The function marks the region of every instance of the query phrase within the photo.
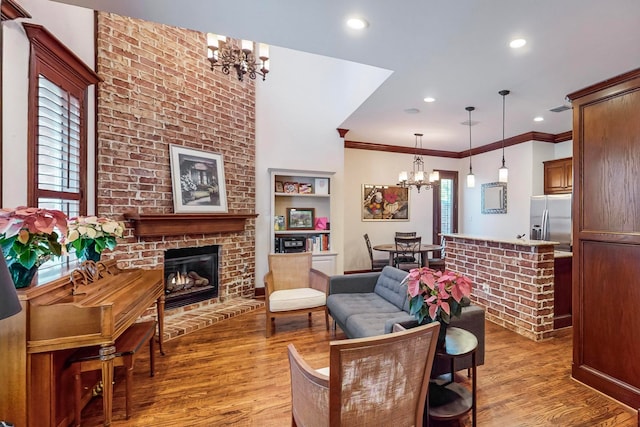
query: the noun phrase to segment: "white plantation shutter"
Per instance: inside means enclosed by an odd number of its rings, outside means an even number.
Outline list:
[[[81,136],[80,113],[81,104],[78,99],[41,75],[38,80],[37,161],[37,172],[38,206],[61,210],[71,217],[79,215],[81,157],[80,152]]]
[[[445,233],[449,234],[454,232],[453,227],[454,220],[453,216],[454,212],[453,207],[454,200],[453,184],[453,180],[445,178],[441,180],[440,199],[441,221],[440,225],[441,229],[441,233]]]

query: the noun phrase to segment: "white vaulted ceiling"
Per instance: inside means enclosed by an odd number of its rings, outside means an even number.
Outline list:
[[[214,32],[236,38],[245,38],[287,48],[370,65],[392,71],[391,76],[350,116],[335,126],[348,129],[347,140],[393,145],[414,146],[414,132],[424,133],[423,148],[458,152],[468,148],[468,128],[460,124],[467,120],[466,106],[476,106],[472,119],[480,123],[473,127],[473,146],[479,146],[502,140],[502,98],[497,92],[502,89],[512,90],[506,98],[506,138],[532,131],[556,134],[572,129],[571,110],[555,114],[549,110],[567,103],[565,95],[584,87],[640,67],[640,0],[634,0],[334,0],[262,0],[258,1],[200,0],[57,0],[66,3],[205,32]],[[359,15],[369,22],[369,28],[359,33],[345,27],[346,17]],[[517,37],[526,38],[527,44],[517,51],[508,47],[509,41]],[[273,74],[283,65],[274,57],[271,66]],[[428,104],[422,101],[428,95],[437,100]],[[544,122],[533,122],[535,116],[544,116]],[[407,109],[418,109],[419,113],[407,114]]]

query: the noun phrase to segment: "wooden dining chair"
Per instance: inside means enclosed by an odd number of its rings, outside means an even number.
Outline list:
[[[363,237],[364,237],[367,247],[371,263],[371,271],[381,271],[385,266],[389,264],[388,258],[382,259],[375,259],[373,256],[373,252],[371,243],[369,237],[366,232]]]
[[[445,266],[444,251],[445,241],[442,236],[440,244],[443,250],[438,251],[434,251],[434,254],[440,254],[432,258],[428,258],[428,264],[429,268],[436,270],[443,271],[445,270]]]
[[[396,232],[395,235],[395,237],[399,237],[403,238],[410,237],[415,237],[417,236],[417,232]]]
[[[407,271],[414,268],[419,268],[421,265],[421,254],[420,250],[421,244],[421,237],[395,237],[396,252],[394,262],[396,268]]]

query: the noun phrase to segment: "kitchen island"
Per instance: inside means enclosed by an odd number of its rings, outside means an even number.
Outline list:
[[[458,234],[444,234],[446,268],[463,274],[471,279],[474,284],[471,300],[486,309],[486,318],[491,321],[528,338],[537,341],[551,337],[555,328],[571,325],[571,278],[563,277],[563,284],[558,286],[560,293],[556,296],[555,275],[556,262],[560,260],[564,265],[571,260],[572,253],[553,250],[559,242],[522,239],[506,239]],[[556,323],[555,317],[556,297],[563,319]]]

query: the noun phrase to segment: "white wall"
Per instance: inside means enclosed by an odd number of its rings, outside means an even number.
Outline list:
[[[532,141],[505,148],[505,158],[509,173],[507,188],[507,214],[481,214],[481,184],[492,182],[497,182],[498,170],[501,165],[502,154],[499,150],[478,155],[473,157],[473,170],[476,177],[476,186],[472,189],[467,189],[465,181],[461,180],[461,192],[462,208],[460,214],[460,233],[501,238],[515,238],[519,233],[529,235],[529,207],[531,195],[543,194],[543,161],[572,156],[572,145],[570,141],[557,144]],[[463,160],[468,164],[468,158]]]
[[[572,157],[573,153],[573,141],[569,140],[558,144],[554,144],[554,159],[559,159],[563,158]]]
[[[393,242],[395,231],[416,231],[425,243],[432,242],[432,225],[433,191],[422,189],[419,194],[415,188],[410,191],[409,202],[410,206],[409,221],[362,221],[362,184],[395,185],[398,181],[398,173],[402,170],[410,169],[414,155],[365,150],[345,149],[345,231],[344,242],[345,262],[344,267],[345,271],[368,270],[371,266],[363,235],[367,233],[373,245]],[[425,172],[433,169],[457,171],[460,163],[458,159],[440,158],[425,156]],[[384,258],[384,254],[374,252],[374,258]]]
[[[3,160],[2,165],[3,185],[2,207],[14,207],[27,204],[27,146],[28,78],[30,45],[21,23],[25,21],[43,26],[79,57],[86,64],[94,70],[94,16],[91,10],[45,0],[20,0],[19,3],[33,18],[3,22],[3,106],[2,110],[3,130]],[[94,213],[94,186],[95,169],[93,159],[95,155],[95,117],[94,87],[90,87],[88,94],[88,148],[88,212]]]
[[[345,252],[343,238],[346,234],[344,201],[348,199],[344,187],[347,180],[344,174],[344,142],[335,129],[390,75],[390,71],[355,63],[272,46],[270,53],[272,69],[265,82],[257,82],[256,113],[256,211],[259,215],[256,222],[256,287],[262,287],[264,274],[269,270],[267,256],[271,251],[269,238],[274,223],[270,215],[270,183],[269,168],[334,172],[331,190],[331,210],[332,250],[338,252],[337,273],[343,272]]]
[[[498,170],[501,165],[502,154],[500,150],[484,153],[473,157],[473,170],[476,177],[476,187],[471,189],[466,188],[466,183],[462,183],[463,204],[460,232],[479,236],[489,236],[499,238],[515,238],[517,234],[527,233],[529,226],[529,200],[532,190],[532,143],[525,143],[505,148],[506,165],[509,170],[507,190],[507,214],[481,214],[481,200],[482,184],[498,182]]]

